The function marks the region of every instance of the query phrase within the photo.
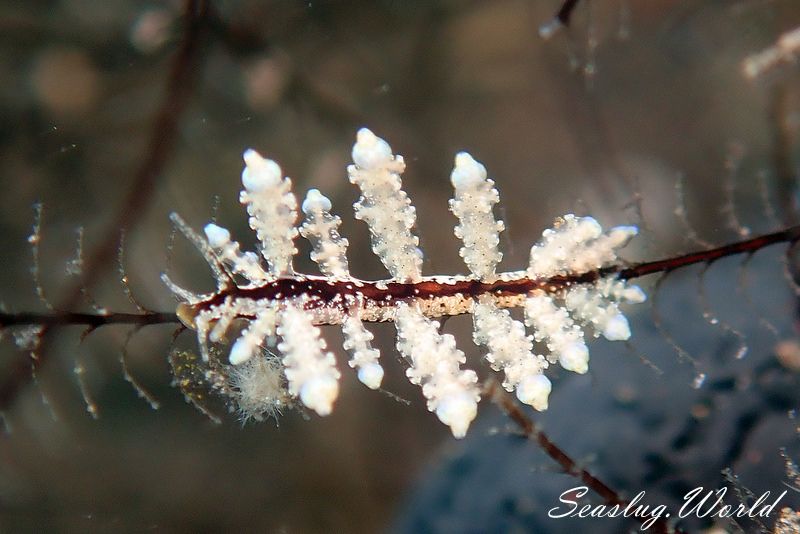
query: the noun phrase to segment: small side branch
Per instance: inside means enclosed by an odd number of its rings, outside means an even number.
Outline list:
[[[639,263],[627,268],[621,269],[614,268],[610,271],[606,270],[608,275],[617,270],[619,279],[632,279],[656,273],[667,272],[691,265],[703,263],[711,263],[722,258],[739,254],[751,254],[771,245],[779,243],[793,243],[800,240],[800,225],[773,233],[711,249],[656,261]]]
[[[490,381],[486,386],[484,395],[500,408],[508,418],[516,424],[526,438],[536,442],[541,449],[562,468],[565,473],[579,479],[602,498],[606,504],[612,506],[616,505],[622,508],[629,504],[627,500],[623,499],[615,490],[583,468],[565,452],[549,439],[545,433],[538,429],[534,422],[507,393],[500,388],[495,381]],[[653,532],[660,533],[674,532],[679,533],[684,532],[677,528],[673,530],[665,519],[659,518],[652,526]],[[643,521],[646,519],[636,516],[636,520]]]
[[[553,293],[576,284],[591,283],[603,277],[616,275],[621,281],[659,273],[668,273],[680,268],[696,264],[710,264],[721,258],[741,254],[750,255],[773,244],[786,243],[793,245],[800,240],[800,226],[793,226],[783,230],[711,249],[659,260],[629,265],[616,265],[580,273],[537,278],[526,277],[524,273],[509,273],[495,282],[484,282],[468,277],[443,278],[427,277],[418,282],[371,282],[352,279],[330,280],[324,277],[304,275],[279,278],[263,285],[248,287],[233,286],[217,292],[193,306],[193,311],[200,312],[222,303],[232,296],[238,298],[277,300],[304,297],[307,301],[306,307],[333,306],[355,296],[379,305],[392,306],[397,302],[414,299],[432,301],[443,298],[456,298],[468,304],[482,295],[492,295],[499,298],[522,298],[536,290]],[[125,324],[140,327],[149,325],[181,322],[175,312],[116,313],[84,313],[53,310],[42,312],[0,313],[0,328],[27,326],[41,327],[38,337],[41,342],[39,355],[46,340],[46,334],[51,327],[85,325],[88,332],[98,327],[110,324]],[[30,379],[28,359],[20,359],[17,366],[9,372],[0,385],[0,407],[7,406],[21,385]],[[461,307],[451,307],[445,315],[468,313],[471,307],[466,305]],[[382,321],[388,318],[377,315],[365,321]]]

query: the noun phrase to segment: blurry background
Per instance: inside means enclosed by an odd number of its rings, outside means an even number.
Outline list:
[[[255,244],[237,200],[242,151],[250,146],[279,161],[300,195],[316,186],[332,199],[350,243],[351,270],[366,279],[386,276],[369,250],[366,226],[352,219],[350,206],[357,196],[344,173],[357,127],[368,126],[407,158],[404,186],[416,205],[427,274],[464,272],[447,203],[454,152],[466,149],[486,165],[500,192],[505,268],[520,269],[542,230],[563,213],[592,214],[605,225],[634,223],[645,229],[629,249],[629,259],[648,260],[738,239],[746,230],[761,234],[793,220],[799,97],[797,67],[788,63],[748,80],[742,62],[800,24],[800,5],[791,0],[722,2],[598,0],[579,2],[570,27],[544,41],[538,31],[559,9],[558,1],[218,1],[198,16],[187,43],[186,6],[180,2],[62,0],[0,3],[0,299],[9,311],[42,310],[31,274],[31,230],[36,200],[44,203],[40,266],[43,291],[54,302],[64,302],[75,282],[64,265],[76,257],[77,227],[84,226],[84,256],[117,234],[120,220],[131,226],[123,252],[132,291],[151,310],[172,311],[175,302],[158,278],[167,267],[168,213],[176,210],[197,229],[215,215],[247,247]],[[277,422],[243,426],[231,415],[218,427],[186,404],[171,382],[167,361],[175,325],[145,327],[128,344],[130,371],[162,404],[155,412],[124,381],[118,358],[130,327],[105,327],[80,341],[81,327],[50,333],[37,384],[16,390],[3,406],[5,433],[0,440],[0,528],[4,531],[376,531],[530,530],[556,532],[587,528],[587,522],[549,521],[545,512],[577,481],[561,475],[535,445],[516,438],[506,420],[486,401],[467,440],[457,443],[430,412],[394,357],[391,325],[373,327],[387,367],[386,388],[411,404],[364,389],[347,369],[334,415],[323,419],[288,413]],[[705,299],[698,298],[699,267],[669,276],[658,291],[657,310],[675,342],[697,360],[696,367],[683,361],[655,325],[647,305],[634,314],[632,345],[593,343],[591,372],[581,377],[556,372],[550,411],[536,417],[559,445],[622,493],[648,492],[648,502],[679,505],[684,492],[699,485],[723,487],[722,468],[731,467],[754,492],[781,491],[786,472],[778,447],[797,448],[792,410],[798,405],[794,293],[782,273],[782,246],[755,255],[740,277],[739,258],[714,265],[705,276]],[[170,270],[179,283],[198,290],[212,287],[205,263],[178,238]],[[131,311],[113,258],[97,274],[91,296],[110,311]],[[481,375],[490,375],[471,339],[469,318],[455,318],[446,324]],[[2,342],[0,373],[7,374],[25,355],[8,335]],[[98,420],[86,413],[78,378],[98,406]],[[674,211],[683,209],[701,244],[687,242],[687,227]],[[295,266],[313,273],[304,242]],[[324,333],[343,361],[339,333],[329,328]],[[616,532],[625,524],[606,519],[591,528]],[[193,336],[183,333],[175,344],[194,350]],[[714,315],[739,333],[708,324]],[[744,338],[749,351],[743,360],[734,359]]]

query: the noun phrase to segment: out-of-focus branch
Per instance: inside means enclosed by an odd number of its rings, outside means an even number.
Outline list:
[[[777,190],[778,203],[780,207],[784,224],[797,224],[798,218],[798,208],[795,203],[796,179],[791,157],[792,147],[792,132],[787,120],[788,94],[786,84],[778,82],[771,90],[769,98],[769,116],[772,132],[772,161],[778,192]]]
[[[129,231],[141,220],[153,195],[164,168],[176,145],[179,121],[194,89],[199,73],[203,34],[209,6],[205,0],[187,0],[185,6],[185,32],[179,49],[173,61],[163,101],[157,113],[149,141],[142,158],[142,163],[133,175],[128,193],[120,204],[117,217],[109,226],[109,230],[99,244],[90,252],[83,275],[78,281],[60,308],[69,310],[80,301],[83,288],[92,286],[104,269],[116,258],[120,230]]]
[[[742,71],[745,76],[750,79],[754,79],[782,64],[794,63],[800,51],[800,28],[796,28],[781,35],[774,45],[756,53],[747,56],[742,62]]]
[[[104,271],[116,258],[120,230],[131,231],[142,218],[155,192],[160,177],[176,145],[179,121],[193,92],[198,75],[209,8],[207,0],[186,0],[184,10],[184,33],[178,50],[173,60],[162,104],[157,112],[149,142],[141,159],[141,163],[132,176],[128,193],[120,204],[115,220],[109,224],[108,230],[88,256],[82,274],[56,308],[63,310],[72,310],[82,301],[85,290],[93,285]],[[27,356],[18,360],[7,373],[0,385],[0,410],[7,408],[13,401],[17,393],[31,378],[30,368],[31,364]],[[47,359],[47,324],[40,337],[41,339],[36,365],[41,366]]]
[[[94,328],[107,325],[116,324],[143,326],[157,324],[180,323],[176,313],[160,312],[128,313],[82,313],[53,311],[55,312],[37,313],[26,312],[16,313],[0,313],[0,328],[24,326],[36,326],[49,327],[82,325]]]
[[[539,31],[540,36],[544,39],[548,39],[559,29],[563,27],[568,27],[575,9],[581,0],[564,0],[561,6],[552,19],[546,23],[540,26]]]
[[[572,15],[580,0],[565,0],[560,8],[554,17],[564,26],[569,26]]]

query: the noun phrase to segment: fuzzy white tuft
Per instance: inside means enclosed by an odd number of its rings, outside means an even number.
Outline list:
[[[228,385],[231,390],[236,409],[244,423],[251,419],[259,422],[271,417],[276,419],[286,405],[287,397],[283,374],[283,368],[278,358],[270,353],[260,353],[243,364],[229,367],[228,376]]]

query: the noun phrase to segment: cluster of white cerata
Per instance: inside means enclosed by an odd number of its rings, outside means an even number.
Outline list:
[[[301,205],[305,220],[298,226],[298,203],[278,164],[252,150],[245,151],[240,198],[260,242],[258,253],[243,251],[227,230],[211,222],[204,229],[204,237],[193,232],[176,214],[172,219],[206,257],[218,280],[218,291],[200,296],[179,287],[165,276],[165,281],[182,302],[177,311],[186,324],[196,330],[204,359],[212,358],[208,343],[221,343],[236,323],[242,326],[227,355],[241,410],[246,417],[272,412],[278,399],[293,398],[320,415],[330,414],[339,393],[340,374],[334,354],[328,351],[318,325],[341,324],[345,347],[360,381],[372,390],[380,387],[385,372],[364,322],[393,320],[397,333],[397,348],[408,365],[406,376],[421,388],[429,409],[459,437],[463,437],[476,415],[480,394],[476,372],[463,368],[465,357],[450,334],[442,334],[436,317],[468,313],[474,320],[474,342],[484,347],[490,368],[504,373],[503,387],[537,410],[546,410],[552,382],[543,373],[555,362],[571,372],[586,373],[589,359],[585,337],[601,335],[610,340],[629,339],[630,327],[618,304],[645,300],[643,291],[612,275],[570,282],[568,277],[597,271],[617,261],[617,253],[636,233],[636,227],[622,226],[604,232],[594,218],[565,215],[532,247],[527,270],[496,273],[501,257],[498,234],[505,228],[492,212],[500,197],[484,166],[467,153],[457,153],[451,179],[455,191],[449,207],[458,220],[454,233],[462,242],[460,253],[471,274],[467,276],[422,276],[423,254],[414,231],[416,212],[400,181],[406,163],[381,139],[366,128],[359,130],[347,175],[362,194],[354,205],[355,216],[369,225],[373,249],[391,275],[391,279],[367,282],[351,276],[347,256],[348,241],[339,234],[340,218],[331,213],[331,201],[316,189],[310,189]],[[312,244],[311,258],[319,267],[320,274],[295,273],[292,264],[298,233]],[[511,317],[508,308],[523,307],[524,323]]]

